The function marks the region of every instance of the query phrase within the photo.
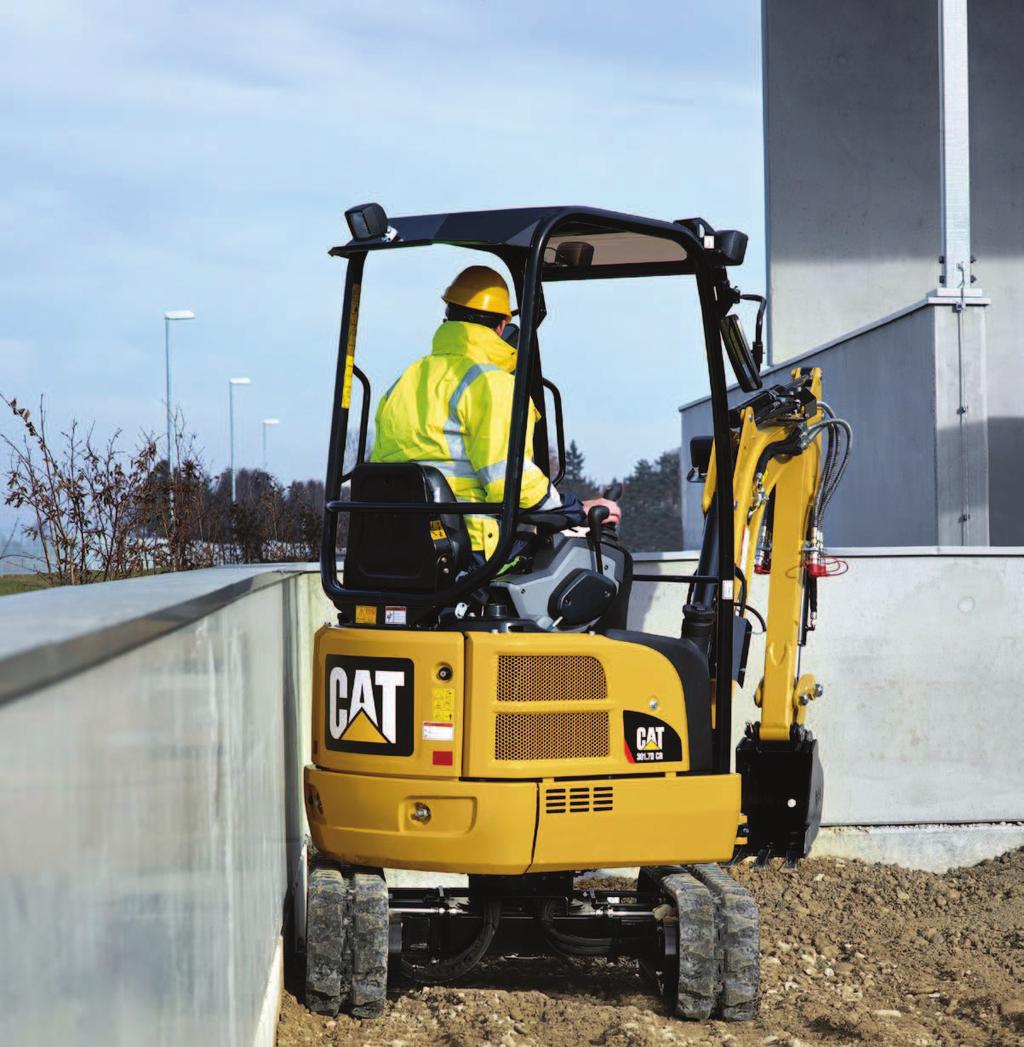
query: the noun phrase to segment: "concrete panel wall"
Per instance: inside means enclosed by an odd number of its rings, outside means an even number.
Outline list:
[[[301,695],[308,694],[308,624],[312,586],[300,576],[264,578],[247,571],[209,571],[173,579],[153,579],[4,598],[0,606],[0,666],[8,692],[0,708],[0,976],[0,1044],[252,1044],[258,1029],[272,1043],[285,893],[303,837],[301,798]],[[84,658],[102,656],[112,628],[125,636],[155,633],[149,642],[78,672]],[[30,672],[47,672],[46,665],[65,666],[66,676],[32,690]],[[13,649],[18,634],[44,647]],[[11,693],[18,680],[29,693]]]
[[[937,4],[923,0],[860,0],[856,3],[821,3],[816,0],[773,0],[763,5],[766,207],[771,309],[769,319],[773,359],[784,360],[876,320],[919,299],[936,286],[940,247],[939,86]]]
[[[849,573],[821,583],[819,625],[803,654],[802,671],[813,672],[825,686],[825,696],[810,707],[808,724],[819,738],[826,777],[824,821],[833,825],[863,825],[1024,821],[1024,765],[1019,756],[1019,700],[1012,684],[1024,659],[1024,550],[1013,555],[947,554],[848,555]],[[678,635],[685,586],[637,585],[636,612],[630,626],[668,635]],[[750,655],[747,684],[734,709],[734,733],[737,743],[745,722],[757,718],[752,698],[764,661],[764,640],[755,636]],[[695,558],[680,556],[643,564],[644,572],[683,573],[695,567]],[[767,579],[756,578],[750,602],[764,613],[767,603]]]

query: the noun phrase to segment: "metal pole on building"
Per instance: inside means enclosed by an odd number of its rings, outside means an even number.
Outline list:
[[[165,342],[165,376],[167,448],[168,478],[173,472],[173,412],[171,400],[170,340],[170,326],[172,322],[195,319],[195,314],[190,310],[173,310],[164,312]]]
[[[233,396],[234,386],[251,385],[251,379],[247,377],[229,378],[229,430],[230,452],[230,469],[231,501],[233,505],[236,501],[235,441],[234,436],[235,432],[234,419],[234,405]]]
[[[967,0],[938,0],[940,89],[941,179],[942,266],[939,293],[960,296],[971,291],[970,167],[969,129],[969,69]]]
[[[276,426],[280,424],[280,420],[276,418],[267,418],[262,421],[262,463],[264,472],[268,472],[267,443],[267,431],[269,426]]]

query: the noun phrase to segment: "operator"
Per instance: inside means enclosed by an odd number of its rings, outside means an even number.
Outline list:
[[[475,265],[463,270],[445,291],[446,316],[433,337],[432,352],[409,366],[382,398],[375,419],[375,439],[371,462],[415,462],[440,469],[458,500],[473,502],[502,502],[504,493],[517,349],[500,337],[511,318],[508,284],[490,267]],[[532,403],[527,427],[520,507],[527,510],[559,512],[573,525],[582,524],[591,506],[604,505],[609,509],[608,523],[618,523],[622,515],[616,502],[601,498],[582,502],[572,493],[563,498],[532,459],[533,430],[540,413]],[[467,516],[467,528],[477,560],[493,555],[498,539],[498,523],[492,516]]]

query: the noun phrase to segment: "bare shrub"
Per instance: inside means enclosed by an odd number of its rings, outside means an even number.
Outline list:
[[[39,544],[42,567],[50,584],[73,584],[127,577],[145,570],[153,565],[156,542],[141,524],[140,499],[156,460],[156,442],[146,438],[133,454],[119,450],[120,431],[98,444],[91,428],[84,431],[76,420],[61,432],[60,444],[52,447],[47,437],[45,413],[41,399],[38,420],[33,422],[30,411],[13,400],[1,399],[23,427],[20,441],[0,436],[11,455],[6,480],[5,504],[15,509],[27,508],[33,521],[22,528],[25,536]]]

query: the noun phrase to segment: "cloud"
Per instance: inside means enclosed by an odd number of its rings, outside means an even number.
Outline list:
[[[396,213],[578,201],[672,218],[694,213],[751,231],[750,288],[763,283],[758,7],[748,0],[713,5],[677,2],[631,7],[614,3],[575,5],[432,2],[420,3],[79,3],[41,0],[11,9],[0,42],[0,101],[6,116],[0,159],[6,182],[0,205],[0,338],[35,348],[13,379],[24,397],[47,391],[54,414],[72,412],[126,428],[162,418],[163,309],[193,307],[200,319],[174,335],[175,396],[217,463],[227,459],[224,381],[241,368],[255,380],[242,405],[241,460],[258,460],[259,418],[273,414],[287,420],[274,435],[276,466],[287,478],[322,473],[342,267],[324,252],[345,235],[340,213],[353,202],[378,198]],[[438,254],[432,266],[415,258],[368,268],[368,277],[395,282],[369,285],[364,361],[378,388],[426,347],[436,316],[437,287],[448,277]],[[616,406],[639,419],[635,447],[616,446],[595,427],[588,459],[620,472],[638,455],[654,455],[677,425],[675,405],[700,392],[700,363],[660,330],[643,334],[654,381]],[[610,366],[624,341],[642,336],[641,297],[624,293],[591,335]],[[607,378],[601,370],[572,376],[580,404],[599,402]],[[562,325],[553,316],[547,329],[568,341],[584,314],[567,302]]]

